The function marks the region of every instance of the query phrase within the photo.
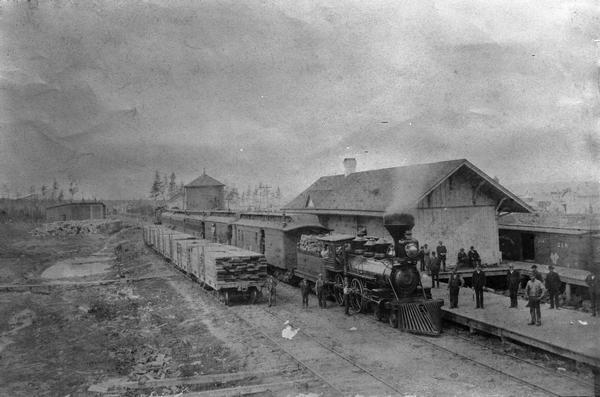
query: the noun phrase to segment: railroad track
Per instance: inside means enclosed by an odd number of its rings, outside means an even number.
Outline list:
[[[307,353],[305,344],[294,346],[281,339],[281,325],[285,321],[263,305],[245,305],[230,307],[223,305],[224,309],[229,311],[256,333],[265,337],[299,365],[311,373],[329,389],[324,395],[337,395],[342,396],[360,394],[362,388],[365,395],[381,395],[386,396],[404,394],[395,387],[341,354],[325,345],[312,335],[302,330],[298,331],[314,342],[318,347],[327,351],[331,355],[324,358],[323,353],[315,354],[314,349]],[[263,312],[269,314],[274,321],[271,325],[260,325],[251,320],[257,312]],[[203,295],[217,303],[222,304],[216,296],[209,291],[201,288]],[[314,360],[314,356],[318,356],[320,360]]]
[[[455,356],[515,381],[532,389],[553,396],[594,396],[594,385],[584,380],[554,371],[525,359],[501,351],[458,335],[445,335],[441,337],[429,337],[406,333],[390,328],[382,323],[375,322],[367,315],[362,315],[359,321],[366,326],[378,326],[379,330],[386,336],[402,338],[408,342],[417,340],[436,349]],[[322,346],[340,356],[349,363],[358,367],[368,373],[376,379],[380,379],[377,375],[372,373],[341,353],[334,350],[324,342],[316,341]],[[295,315],[284,308],[277,307],[276,312],[269,308],[262,308],[271,315],[282,320],[281,313],[286,312],[290,317]],[[543,379],[545,384],[541,385],[528,380],[532,378]],[[469,347],[473,354],[466,354],[464,350],[465,344]],[[300,331],[308,336],[317,339],[315,336],[305,331]],[[457,346],[456,339],[463,340],[463,344]],[[516,366],[508,361],[518,361],[520,365]],[[295,321],[306,330],[306,324]],[[500,363],[498,358],[503,358],[504,363]],[[474,344],[478,349],[473,349]],[[393,385],[389,385],[390,387],[395,389]],[[293,287],[286,285],[289,289]],[[457,347],[464,347],[458,350]],[[515,371],[510,371],[511,367]]]
[[[283,317],[295,318],[296,314],[279,305],[272,308],[260,304],[229,307],[223,305],[224,309],[231,312],[256,333],[265,337],[301,366],[311,373],[330,390],[328,394],[346,395],[360,393],[368,395],[403,395],[407,393],[399,389],[394,383],[359,363],[347,354],[338,350],[327,341],[321,339],[305,330],[310,327],[300,320],[294,320],[295,325],[300,327],[299,333],[312,341],[311,354],[307,354],[306,345],[300,347],[281,339],[281,329],[286,319]],[[552,371],[542,366],[457,335],[445,335],[440,338],[423,337],[418,335],[400,332],[381,323],[374,322],[368,315],[361,315],[356,319],[362,324],[372,327],[389,338],[397,337],[410,342],[418,341],[438,350],[457,357],[517,382],[535,391],[554,396],[593,396],[593,385],[580,379]],[[492,362],[482,359],[487,354],[475,351],[470,355],[456,349],[456,340],[461,340],[470,347],[475,346],[481,349],[495,354]],[[498,366],[498,357],[519,362],[518,372],[524,377]],[[268,314],[272,320],[269,324],[260,324],[253,320],[259,311]],[[311,359],[315,348],[323,350],[318,357],[326,356],[325,365]],[[220,302],[211,292],[199,287],[203,295],[216,302]],[[545,386],[528,380],[534,373],[538,379],[544,379]],[[296,291],[294,287],[280,283],[279,291],[283,288]]]

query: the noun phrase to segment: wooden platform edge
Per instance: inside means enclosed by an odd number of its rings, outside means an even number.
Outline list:
[[[581,354],[544,341],[532,338],[523,334],[490,324],[477,320],[463,316],[459,314],[442,308],[443,315],[443,319],[449,321],[469,327],[470,330],[476,330],[484,332],[488,334],[496,336],[502,339],[507,339],[535,347],[548,352],[589,365],[596,368],[600,368],[600,358]]]

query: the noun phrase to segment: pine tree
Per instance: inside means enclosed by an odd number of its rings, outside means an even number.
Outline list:
[[[58,201],[61,202],[64,200],[64,193],[62,189],[61,188],[58,194]]]
[[[162,184],[159,172],[158,173],[158,169],[155,173],[154,181],[153,182],[150,193],[150,198],[151,198],[155,201],[157,200],[161,192],[161,184]]]
[[[56,179],[53,180],[51,195],[51,200],[54,201],[56,200],[59,189],[59,185]]]
[[[42,200],[45,200],[46,198],[47,193],[48,189],[46,185],[44,184],[43,184],[40,189],[41,194],[42,198]],[[34,192],[35,192],[35,188],[32,186]]]
[[[173,196],[176,192],[177,188],[176,180],[176,176],[174,172],[172,172],[170,176],[170,179],[168,187],[168,194],[169,198]]]

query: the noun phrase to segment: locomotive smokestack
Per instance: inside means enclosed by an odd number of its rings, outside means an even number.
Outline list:
[[[385,227],[393,238],[396,257],[404,257],[403,253],[400,252],[399,241],[400,240],[405,238],[405,233],[411,230],[414,226],[414,218],[411,214],[400,213],[398,214],[392,214],[384,215],[383,219]]]
[[[357,162],[355,158],[344,158],[343,163],[345,171],[345,175],[346,177],[353,173],[357,172],[356,171]]]

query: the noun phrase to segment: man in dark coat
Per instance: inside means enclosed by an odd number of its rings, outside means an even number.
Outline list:
[[[430,264],[430,269],[432,280],[432,288],[435,288],[436,282],[437,280],[437,288],[439,288],[439,281],[440,263],[440,259],[437,257],[435,252],[430,253],[432,256]]]
[[[600,304],[600,281],[596,273],[589,273],[585,280],[589,288],[588,288],[591,301],[592,316],[596,316],[599,304]]]
[[[267,281],[268,304],[269,307],[276,303],[276,290],[277,280],[271,275],[269,275]]]
[[[323,274],[319,274],[317,279],[315,283],[315,292],[317,296],[320,309],[321,308],[326,308],[326,301],[325,284],[322,275]]]
[[[424,248],[422,245],[419,250],[418,257],[420,264],[420,271],[425,271],[425,253]]]
[[[485,286],[486,282],[486,278],[485,274],[481,269],[481,265],[478,264],[475,271],[472,276],[472,283],[476,298],[476,308],[484,309],[483,298],[483,290]]]
[[[480,256],[478,252],[475,250],[473,246],[471,246],[469,251],[468,252],[468,260],[471,267],[475,269],[478,264],[481,264]]]
[[[468,258],[467,254],[464,250],[464,248],[460,248],[460,250],[457,256],[457,263],[456,268],[464,267],[468,262]]]
[[[456,268],[454,268],[451,274],[448,282],[448,286],[450,298],[450,308],[458,308],[458,298],[460,287],[464,284],[460,276],[456,271]]]
[[[350,288],[348,278],[344,278],[343,291],[343,297],[345,308],[345,313],[346,315],[350,315],[349,311],[350,305]]]
[[[558,311],[559,307],[559,298],[561,283],[560,277],[559,277],[558,273],[554,272],[554,268],[553,264],[548,266],[549,272],[547,276],[546,275],[545,286],[549,296],[550,302],[550,309],[556,308]]]
[[[511,263],[509,266],[509,270],[507,273],[507,283],[509,291],[510,301],[511,302],[510,307],[513,308],[517,308],[518,306],[517,294],[519,289],[520,283],[520,277],[521,277],[519,272],[514,270],[514,267]]]
[[[299,284],[302,296],[302,306],[308,308],[308,303],[310,288],[308,283],[305,278]]]
[[[437,255],[439,259],[442,271],[446,273],[446,265],[447,249],[445,245],[444,246],[442,241],[439,241],[439,245],[436,248]]]

